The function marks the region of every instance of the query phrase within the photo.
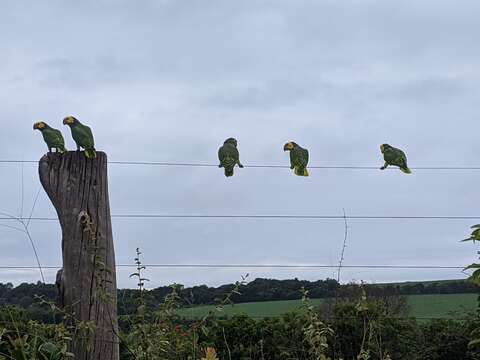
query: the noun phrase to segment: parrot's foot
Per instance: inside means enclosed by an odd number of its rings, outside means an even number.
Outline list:
[[[239,168],[244,168],[244,166],[240,163],[238,164]]]
[[[387,167],[383,166],[379,169],[381,170],[385,170],[386,168]]]
[[[222,164],[219,164],[218,167],[221,168],[222,168]]]

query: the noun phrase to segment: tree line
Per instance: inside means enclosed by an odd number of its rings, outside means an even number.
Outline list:
[[[308,290],[310,298],[330,298],[340,295],[347,296],[351,285],[340,285],[335,279],[329,279],[314,281],[298,280],[300,279],[280,280],[258,278],[239,287],[240,294],[233,294],[232,301],[236,303],[285,300],[294,300],[301,299],[300,289]],[[364,289],[372,296],[380,296],[434,294],[472,293],[478,293],[478,286],[466,280],[449,280],[447,281],[412,282],[393,284],[363,284]],[[15,287],[10,283],[0,284],[0,305],[17,305],[25,309],[34,308],[39,311],[37,307],[39,296],[50,301],[55,301],[57,293],[55,285],[39,283],[34,284],[24,283]],[[236,284],[227,284],[217,287],[211,287],[204,285],[189,287],[177,286],[183,306],[206,305],[215,304],[217,300],[234,288]],[[119,314],[130,314],[136,311],[135,303],[138,296],[138,289],[118,289],[118,296]],[[152,309],[161,304],[172,289],[171,286],[163,286],[147,291],[145,295],[147,306]]]

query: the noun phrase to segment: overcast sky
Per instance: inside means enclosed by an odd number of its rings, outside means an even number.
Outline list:
[[[387,1],[383,0],[319,1],[161,1],[1,1],[0,5],[0,159],[38,160],[47,150],[39,133],[32,131],[32,124],[40,119],[63,130],[69,149],[75,148],[69,132],[61,123],[63,116],[72,115],[92,127],[98,149],[107,152],[111,161],[160,161],[217,163],[217,149],[228,136],[237,137],[243,164],[289,165],[282,146],[291,139],[310,150],[310,165],[382,166],[379,144],[386,142],[406,150],[411,166],[479,166],[480,30],[478,1]],[[344,207],[348,215],[479,215],[477,195],[480,171],[416,171],[408,177],[399,171],[311,169],[309,178],[294,177],[289,169],[237,169],[234,178],[226,179],[219,168],[123,166],[109,165],[110,200],[113,214],[252,214],[341,215]],[[133,263],[136,246],[143,250],[145,263],[337,264],[344,236],[343,220],[317,220],[113,219],[117,264]],[[350,220],[344,265],[467,265],[475,260],[476,246],[462,242],[475,220]],[[247,271],[251,277],[321,279],[334,276],[334,269],[181,269],[147,269],[151,287],[173,283],[214,285],[236,281]],[[458,270],[343,270],[342,280],[375,282],[459,278],[466,276]],[[31,221],[31,231],[43,265],[61,265],[61,233],[57,222]],[[27,237],[3,226],[0,230],[0,266],[36,265]],[[21,164],[1,164],[0,211],[20,215]],[[24,164],[25,194],[24,214],[28,214],[40,185],[35,164]],[[0,282],[39,281],[38,270],[0,270]],[[54,210],[42,189],[34,216],[55,216]],[[135,287],[127,269],[117,273],[119,287]],[[54,281],[55,270],[46,270],[47,281]]]

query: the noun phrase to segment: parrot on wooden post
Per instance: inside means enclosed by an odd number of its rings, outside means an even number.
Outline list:
[[[72,116],[64,117],[63,124],[69,126],[71,130],[72,136],[77,146],[77,151],[80,151],[80,148],[84,148],[85,152],[85,156],[90,159],[96,158],[96,151],[94,145],[94,138],[91,129],[87,126],[82,124],[79,120]]]
[[[42,121],[34,123],[33,128],[34,130],[38,130],[41,132],[45,142],[48,146],[49,152],[52,152],[52,149],[55,149],[57,153],[63,154],[68,151],[65,147],[65,144],[63,136],[60,130],[55,129],[51,127],[46,123]]]

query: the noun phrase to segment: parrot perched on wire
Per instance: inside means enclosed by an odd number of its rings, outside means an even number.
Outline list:
[[[381,151],[383,154],[385,162],[384,166],[379,169],[383,170],[386,169],[389,165],[398,166],[402,172],[407,174],[411,174],[411,170],[408,167],[407,162],[407,158],[405,154],[402,150],[395,148],[387,144],[382,144],[380,147]]]
[[[308,150],[301,147],[294,142],[288,142],[284,147],[284,151],[290,151],[290,159],[291,169],[293,169],[295,174],[299,176],[309,176],[307,168],[308,163],[309,159],[309,154]]]
[[[480,224],[478,224],[473,226],[470,228],[474,229],[472,232],[470,237],[461,241],[480,241]]]
[[[63,154],[68,151],[65,147],[65,144],[63,136],[60,130],[55,129],[51,127],[43,121],[39,121],[34,124],[33,127],[34,130],[38,130],[41,132],[50,152],[52,152],[52,149],[55,149],[57,153]]]
[[[64,117],[63,124],[70,126],[72,136],[77,146],[77,151],[80,151],[80,147],[85,149],[85,156],[88,158],[96,158],[96,151],[94,145],[94,138],[91,130],[88,126],[84,125],[78,120],[72,116]]]
[[[225,177],[231,177],[234,173],[234,168],[236,164],[241,168],[245,167],[241,163],[239,159],[239,152],[237,148],[238,144],[236,138],[228,138],[224,143],[219,149],[218,153],[218,157],[220,162],[219,167],[225,169]]]

